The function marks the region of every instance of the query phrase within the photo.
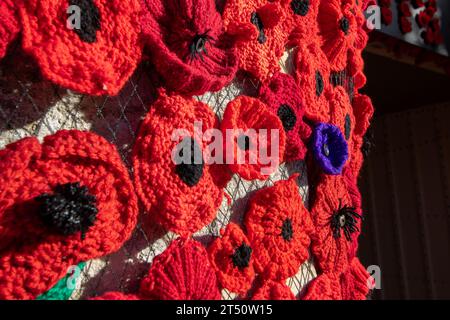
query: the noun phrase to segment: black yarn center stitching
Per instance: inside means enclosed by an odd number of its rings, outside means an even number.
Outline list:
[[[87,186],[81,186],[79,182],[74,183],[61,184],[56,186],[53,194],[43,194],[35,198],[38,204],[38,213],[44,224],[60,233],[64,235],[71,235],[81,231],[81,238],[84,239],[86,231],[94,224],[98,210],[96,206],[96,196],[89,194]]]
[[[69,0],[69,5],[74,5],[80,7],[80,29],[76,28],[72,30],[79,36],[82,41],[89,43],[94,43],[97,41],[97,37],[96,33],[101,27],[101,22],[100,12],[93,0]]]
[[[264,26],[260,17],[258,13],[257,12],[253,12],[251,16],[251,18],[250,22],[254,25],[255,25],[257,29],[259,32],[258,39],[257,39],[260,44],[264,44],[267,40],[264,30]]]
[[[331,222],[330,223],[334,238],[338,240],[341,236],[341,230],[343,230],[345,237],[347,241],[351,241],[351,234],[360,230],[357,226],[357,219],[362,219],[362,216],[357,213],[355,208],[346,205],[342,207],[342,202],[343,201],[339,200],[339,206],[337,210],[333,214],[331,218]]]
[[[310,4],[310,0],[292,0],[291,3],[291,9],[293,10],[294,14],[302,16],[306,16],[309,11]]]
[[[183,140],[182,144],[188,142],[190,146],[190,158],[187,163],[183,162],[176,164],[175,169],[176,174],[180,177],[180,179],[190,187],[192,187],[198,184],[203,174],[204,162],[201,148],[193,138],[189,136],[188,140]],[[200,163],[195,163],[195,154],[202,154]],[[183,158],[183,148],[179,152],[179,156]]]
[[[210,31],[211,30],[207,30],[207,31],[201,34],[196,34],[192,40],[189,46],[189,52],[190,62],[198,57],[203,61],[204,61],[204,59],[203,54],[207,55],[208,53],[206,48],[206,44],[212,40],[213,40],[211,36],[207,35]]]
[[[243,242],[238,248],[237,247],[231,257],[234,266],[242,270],[243,269],[248,267],[251,258],[252,250],[248,245]]]
[[[324,88],[324,81],[322,76],[320,72],[321,71],[316,71],[315,80],[316,78],[316,96],[319,97],[320,97],[323,92]]]
[[[345,128],[345,139],[348,140],[350,139],[351,129],[351,119],[349,114],[346,114],[345,119],[344,130]]]
[[[345,33],[343,34],[348,35],[350,27],[350,21],[345,17],[344,17],[340,19],[339,23],[340,29]]]
[[[295,112],[294,112],[290,106],[286,104],[281,104],[277,112],[277,114],[281,121],[283,125],[285,131],[287,132],[293,129],[295,126],[297,119]]]
[[[287,219],[283,221],[281,235],[285,241],[291,241],[293,237],[293,233],[292,220],[288,218]]]

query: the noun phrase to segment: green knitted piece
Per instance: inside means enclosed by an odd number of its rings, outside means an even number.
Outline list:
[[[68,300],[72,294],[75,288],[71,288],[71,290],[67,285],[68,278],[72,276],[68,274],[66,276],[62,278],[59,282],[48,291],[42,294],[35,299],[38,300]],[[77,267],[81,270],[83,269],[86,263],[85,262],[81,262]],[[69,281],[76,281],[76,278],[73,278],[73,279]],[[77,273],[76,277],[79,276]]]

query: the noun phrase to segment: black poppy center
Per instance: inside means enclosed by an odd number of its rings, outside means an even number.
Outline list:
[[[251,143],[250,137],[247,135],[240,135],[238,138],[238,145],[241,150],[247,151],[250,149]]]
[[[331,227],[333,232],[333,236],[336,240],[341,237],[341,229],[347,241],[351,241],[351,234],[360,230],[357,226],[357,219],[361,219],[363,217],[357,213],[355,208],[346,205],[342,206],[340,201],[338,210],[335,211],[331,219]]]
[[[52,194],[43,194],[35,198],[39,206],[38,213],[43,222],[49,227],[64,235],[71,235],[80,232],[83,239],[88,229],[94,224],[98,210],[96,206],[96,196],[89,194],[87,186],[82,186],[77,182],[57,185]]]
[[[350,139],[351,131],[351,119],[349,114],[346,114],[345,121],[344,130],[345,128],[345,139],[348,140]]]
[[[180,177],[181,180],[189,186],[192,187],[198,184],[203,174],[204,164],[203,158],[202,151],[200,147],[197,143],[192,137],[184,138],[181,144],[181,148],[178,154],[181,159],[180,163],[176,164],[175,169],[176,174]],[[189,150],[189,155],[184,155],[184,149]]]
[[[231,256],[234,266],[240,269],[243,269],[249,266],[250,258],[251,258],[252,250],[247,244],[243,243],[237,248],[236,248],[232,256]]]
[[[292,108],[288,105],[286,104],[282,104],[279,108],[277,112],[277,114],[281,121],[286,132],[292,130],[295,126],[297,119],[296,115]]]
[[[213,39],[208,35],[209,31],[209,30],[202,34],[196,34],[192,40],[189,46],[189,50],[190,60],[192,60],[198,57],[203,61],[204,60],[203,55],[203,54],[207,54],[206,44]]]
[[[79,9],[79,16],[75,15],[72,13],[68,14],[70,19],[75,19],[74,22],[79,18],[79,27],[75,24],[73,31],[79,36],[82,41],[89,43],[93,43],[97,41],[96,33],[101,27],[100,20],[101,22],[100,12],[98,8],[95,4],[93,0],[69,0],[69,6],[77,6]]]
[[[260,44],[264,44],[267,40],[264,30],[264,26],[260,17],[258,13],[257,12],[253,12],[251,16],[251,23],[256,26],[256,27],[259,32],[258,39],[257,39]]]
[[[294,14],[302,16],[306,16],[309,10],[310,4],[310,0],[292,0],[291,3],[291,9],[293,10]]]
[[[285,220],[284,221],[282,227],[282,232],[281,234],[284,240],[287,241],[291,241],[291,240],[293,237],[293,233],[292,220],[288,218]]]
[[[346,36],[349,32],[350,26],[350,22],[347,17],[343,17],[339,22],[340,27],[341,29],[344,33]]]
[[[323,92],[324,88],[324,81],[322,75],[319,71],[316,71],[316,76],[315,74],[316,82],[316,93],[317,97],[320,97]]]

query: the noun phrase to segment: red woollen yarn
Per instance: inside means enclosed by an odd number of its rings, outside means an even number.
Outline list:
[[[328,273],[320,275],[309,284],[305,295],[301,300],[366,300],[369,292],[369,285],[373,285],[373,280],[357,258],[354,258],[346,270],[340,274],[338,273]]]
[[[126,294],[119,292],[108,292],[100,296],[89,299],[90,300],[120,300],[124,301],[129,300],[131,301],[140,300],[138,296],[131,294]]]
[[[299,93],[305,107],[305,117],[310,120],[316,122],[329,122],[329,102],[325,94],[329,88],[330,70],[328,62],[323,52],[317,43],[313,42],[309,44],[305,43],[299,42],[296,50],[294,54],[294,61],[295,69],[294,76],[297,84],[300,90]]]
[[[319,29],[320,34],[323,38],[323,43],[322,48],[326,55],[333,71],[341,71],[346,67],[348,50],[351,48],[363,49],[367,43],[368,37],[366,33],[360,26],[360,21],[356,14],[358,10],[353,0],[329,0],[320,2],[318,17]]]
[[[263,301],[272,300],[295,300],[295,296],[289,286],[284,283],[267,280],[269,281],[264,281],[257,287],[253,296],[252,295],[252,300],[265,300]]]
[[[101,257],[118,250],[130,236],[136,224],[138,210],[136,197],[128,173],[115,147],[104,139],[92,133],[77,131],[60,131],[53,135],[46,137],[41,145],[36,138],[26,138],[9,145],[0,152],[0,243],[0,299],[33,299],[52,288],[66,274],[69,267],[88,260]],[[66,217],[70,212],[70,219]],[[79,224],[73,225],[79,220]]]
[[[215,269],[221,287],[238,294],[242,296],[251,288],[255,275],[253,264],[252,249],[247,238],[239,226],[234,223],[229,223],[225,230],[221,230],[222,237],[215,239],[208,248],[208,252],[213,269]]]
[[[310,42],[312,38],[316,38],[318,31],[318,26],[317,19],[320,0],[278,0],[281,2],[286,15],[285,30],[290,36],[290,42],[297,43],[300,41],[305,41]]]
[[[208,91],[218,91],[233,80],[238,64],[238,58],[234,44],[224,32],[223,24],[221,16],[217,11],[214,0],[142,0],[143,11],[142,22],[143,41],[151,53],[151,58],[158,72],[164,80],[166,89],[189,95],[200,95]]]
[[[247,180],[251,180],[256,179],[265,180],[270,176],[262,171],[264,167],[271,175],[283,161],[286,138],[281,120],[262,102],[258,99],[246,96],[240,96],[229,102],[226,108],[221,125],[221,130],[225,138],[228,130],[233,130],[233,141],[225,141],[225,149],[227,154],[233,154],[233,163],[227,163],[232,172]],[[261,160],[260,145],[267,148],[267,154],[271,155],[271,147],[277,148],[278,154],[278,163],[272,164],[264,164]],[[272,142],[273,130],[277,130],[279,135],[278,146],[272,146]],[[247,130],[255,130],[256,135],[248,135],[244,137],[238,135],[240,129],[244,135]],[[239,153],[245,155],[245,163],[239,164],[238,158]],[[263,140],[260,129],[267,130],[267,141]],[[250,163],[252,158],[257,160],[255,164]]]
[[[298,272],[300,266],[309,256],[308,248],[310,244],[310,237],[313,227],[309,214],[303,204],[297,185],[298,174],[294,174],[289,180],[277,181],[274,186],[256,191],[250,200],[244,223],[247,231],[247,236],[253,248],[255,269],[265,279],[281,281],[293,276]]]
[[[179,239],[173,240],[168,249],[154,259],[148,275],[141,283],[140,296],[145,299],[172,300],[220,300],[221,297],[217,282],[216,275],[209,262],[207,253],[204,247],[200,243],[193,240]]]
[[[303,120],[305,108],[299,92],[300,90],[291,76],[279,72],[272,77],[269,82],[261,87],[259,92],[260,98],[281,120],[286,136],[286,145],[284,157],[285,161],[292,161],[304,159],[307,149],[304,143],[311,134],[311,129]]]
[[[223,16],[224,25],[227,32],[237,40],[237,47],[239,59],[239,67],[263,82],[280,69],[279,62],[284,52],[288,38],[289,32],[286,32],[284,24],[285,16],[282,6],[277,2],[269,2],[265,0],[228,0],[225,5]]]
[[[321,179],[317,187],[313,205],[311,213],[314,224],[315,231],[312,237],[312,252],[315,258],[316,266],[320,272],[341,272],[346,269],[349,263],[349,259],[353,246],[353,233],[359,232],[361,223],[359,215],[353,205],[345,180],[343,176],[322,175]]]
[[[16,11],[16,6],[12,0],[2,0],[0,3],[0,59],[5,56],[8,45],[15,39],[17,35],[20,31],[20,27]]]
[[[218,121],[215,115],[207,105],[190,98],[186,98],[176,95],[170,96],[161,90],[160,95],[141,124],[139,132],[134,145],[132,158],[136,191],[149,215],[145,218],[149,223],[155,221],[167,229],[181,235],[189,235],[199,230],[212,221],[223,198],[223,188],[227,182],[218,180],[215,168],[220,165],[207,165],[202,157],[197,165],[193,160],[191,164],[175,164],[172,158],[172,154],[183,141],[187,141],[191,149],[191,156],[196,153],[201,154],[209,143],[201,140],[202,136],[197,138],[194,129],[194,122],[201,121],[203,134],[209,128],[218,128]],[[172,141],[172,136],[177,128],[185,130],[188,135],[181,141]]]
[[[29,0],[17,2],[23,26],[23,32],[22,45],[25,51],[31,54],[37,62],[43,75],[50,80],[61,86],[83,93],[94,95],[117,95],[120,90],[135,70],[141,56],[141,46],[139,42],[140,26],[138,22],[140,15],[140,5],[139,0]],[[77,5],[80,9],[80,28],[69,28],[66,24],[76,21],[76,14],[72,15],[67,13],[70,5]]]

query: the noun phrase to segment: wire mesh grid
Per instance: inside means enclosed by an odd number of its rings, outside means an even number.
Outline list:
[[[130,171],[130,152],[140,122],[157,94],[152,79],[153,70],[148,63],[143,62],[117,97],[95,97],[78,94],[52,84],[41,77],[37,68],[30,58],[22,54],[16,44],[5,59],[0,62],[0,148],[19,139],[29,136],[35,136],[40,139],[61,129],[91,130],[115,144]],[[138,288],[140,281],[146,274],[153,258],[164,251],[176,235],[171,233],[167,233],[158,226],[148,226],[139,222],[131,237],[118,252],[102,258],[88,261],[82,271],[71,299],[82,299],[102,294],[108,291],[134,292]],[[286,179],[293,173],[300,172],[299,191],[307,206],[308,203],[308,185],[305,165],[301,162],[284,165],[266,181],[245,181],[235,175],[225,190],[231,199],[229,203],[225,197],[214,221],[196,234],[195,238],[207,245],[230,220],[240,223],[246,208],[248,197],[255,190],[272,185],[276,180]],[[196,98],[208,104],[220,119],[228,102],[241,93],[254,94],[259,85],[246,78],[230,85],[217,93],[209,93]],[[286,281],[296,295],[317,274],[311,261],[302,265],[297,275]],[[291,68],[290,54],[286,53],[281,63],[283,71],[289,72]],[[224,290],[222,294],[224,299],[237,298],[233,294]]]

